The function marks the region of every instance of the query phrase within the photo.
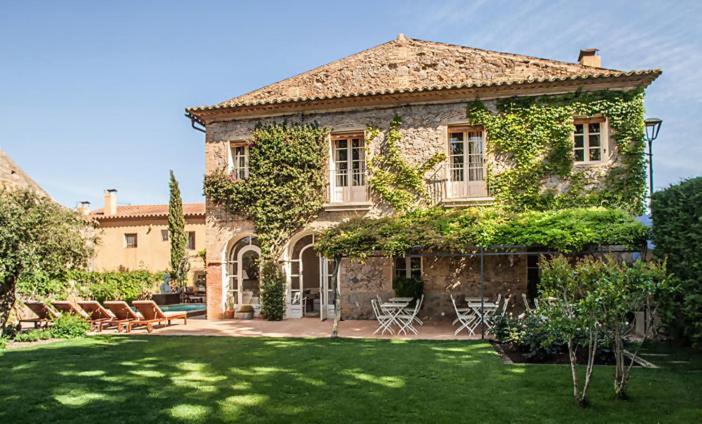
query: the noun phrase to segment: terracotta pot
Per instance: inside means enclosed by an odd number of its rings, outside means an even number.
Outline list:
[[[227,319],[233,319],[234,317],[235,311],[233,310],[225,310],[224,313],[224,317]]]

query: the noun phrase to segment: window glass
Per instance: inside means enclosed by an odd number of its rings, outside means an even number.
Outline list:
[[[137,234],[133,233],[128,233],[124,235],[125,241],[125,247],[130,248],[136,248],[137,246]]]
[[[574,147],[573,153],[575,162],[585,163],[590,162],[597,162],[602,160],[603,156],[603,144],[601,136],[602,126],[601,122],[586,121],[581,123],[574,123],[574,133],[573,137]]]
[[[480,181],[484,180],[483,137],[483,132],[479,129],[467,129],[463,130],[454,130],[449,133],[449,176],[450,180],[455,182],[468,181]]]
[[[248,146],[244,145],[232,145],[231,149],[232,171],[232,175],[237,179],[244,179],[248,178],[249,172],[248,166],[249,164],[249,150]]]
[[[404,257],[395,258],[394,276],[397,278],[406,278],[407,267],[406,266],[406,258]]]
[[[168,241],[169,239],[169,234],[167,229],[162,229],[161,231],[161,235],[162,241]]]
[[[194,231],[190,231],[189,233],[188,231],[188,240],[187,245],[188,249],[193,250],[196,248],[195,242],[196,243],[195,233]]]

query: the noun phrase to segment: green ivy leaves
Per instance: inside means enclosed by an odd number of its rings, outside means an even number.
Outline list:
[[[440,153],[436,154],[423,164],[419,166],[413,166],[405,160],[397,144],[403,139],[400,131],[401,119],[400,115],[395,115],[393,119],[377,154],[372,154],[372,149],[367,148],[369,176],[368,182],[371,190],[383,201],[390,205],[398,212],[404,213],[429,204],[429,198],[424,179],[425,174],[446,158],[446,154]],[[380,136],[380,129],[373,127],[369,127],[366,132],[367,147],[368,146]]]
[[[497,113],[491,113],[480,100],[467,105],[467,115],[473,125],[483,125],[488,135],[487,147],[496,161],[506,163],[504,169],[496,170],[494,166],[488,167],[491,192],[501,205],[516,210],[540,210],[587,205],[617,207],[639,215],[643,210],[645,179],[643,132],[643,89],[624,92],[605,91],[590,93],[575,93],[571,95],[515,98],[497,101]],[[573,154],[572,129],[574,116],[590,117],[596,115],[606,116],[618,150],[619,160],[608,171],[601,185],[594,181],[585,181],[583,172],[573,167]],[[551,177],[556,177],[568,187],[563,193],[545,189],[545,182]]]

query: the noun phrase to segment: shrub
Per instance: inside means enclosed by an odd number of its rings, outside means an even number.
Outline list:
[[[423,283],[421,280],[412,278],[393,278],[393,289],[396,296],[401,297],[411,297],[415,299],[419,299],[423,293]]]
[[[52,336],[56,338],[73,338],[85,336],[90,329],[90,324],[80,316],[72,314],[62,314],[59,318],[54,321],[53,325],[49,330]]]
[[[544,358],[561,352],[564,348],[561,335],[557,333],[557,329],[548,325],[542,316],[536,311],[528,315],[523,319],[517,319],[509,317],[505,315],[497,318],[493,331],[498,342],[512,344],[516,350],[523,354],[527,358]]]
[[[50,329],[33,329],[28,331],[19,333],[16,336],[14,340],[16,342],[33,342],[41,340],[46,340],[50,339],[54,337]]]
[[[76,287],[80,296],[86,298],[94,299],[100,302],[107,300],[123,300],[127,302],[131,302],[135,300],[145,299],[155,292],[163,277],[164,273],[154,273],[141,270],[136,271],[94,272],[75,272],[71,274],[71,279],[76,282]]]
[[[655,247],[654,254],[660,258],[667,258],[668,269],[680,282],[679,290],[669,296],[659,298],[659,306],[658,311],[665,327],[670,336],[690,343],[697,346],[702,346],[702,232],[702,177],[697,177],[669,187],[653,194],[652,202],[653,236]]]
[[[267,320],[274,321],[279,321],[283,319],[285,312],[285,281],[282,274],[274,262],[267,262],[263,267],[263,280],[261,298],[261,313]]]
[[[9,339],[4,336],[0,336],[0,350],[4,350],[9,342]]]
[[[254,309],[252,305],[248,304],[244,304],[239,308],[239,312],[243,313],[247,313],[254,312]]]

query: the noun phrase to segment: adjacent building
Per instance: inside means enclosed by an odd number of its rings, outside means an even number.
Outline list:
[[[89,215],[98,223],[97,234],[99,238],[92,264],[93,269],[99,271],[138,270],[142,269],[154,272],[166,271],[169,267],[170,255],[170,245],[168,233],[168,205],[117,205],[117,190],[109,189],[104,192],[104,208],[92,211]],[[187,237],[187,250],[190,260],[189,285],[199,285],[204,286],[205,278],[203,258],[205,246],[205,208],[203,203],[186,204],[183,207]]]
[[[215,105],[186,109],[190,119],[206,128],[205,159],[207,174],[227,168],[234,178],[246,178],[252,130],[259,124],[277,121],[314,122],[329,129],[326,204],[318,219],[291,238],[280,260],[287,279],[287,318],[301,317],[309,310],[304,301],[323,317],[334,311],[329,281],[334,263],[315,251],[315,232],[354,216],[380,216],[387,212],[367,188],[366,153],[379,148],[364,139],[369,124],[386,128],[396,114],[402,117],[402,151],[410,162],[419,164],[442,151],[447,158],[437,169],[431,181],[435,203],[448,207],[467,207],[494,204],[487,179],[487,168],[511,166],[490,154],[490,133],[467,118],[467,104],[479,100],[494,112],[499,99],[590,92],[639,90],[648,86],[661,72],[657,70],[627,72],[602,68],[596,49],[581,50],[577,64],[408,38],[400,34],[397,39]],[[367,318],[372,316],[370,299],[378,295],[386,297],[392,293],[392,276],[415,276],[424,280],[425,313],[435,318],[453,316],[449,294],[477,295],[478,264],[464,258],[403,257],[399,258],[370,258],[363,264],[343,258],[338,276],[342,301],[342,318]],[[259,283],[256,265],[260,253],[254,222],[231,214],[207,199],[206,216],[208,319],[220,319],[228,300],[237,303],[259,303]],[[621,161],[607,115],[572,117],[574,167],[583,170],[588,184],[595,184]],[[491,284],[486,295],[526,293],[536,274],[536,256],[492,257],[485,264]],[[121,226],[114,237],[126,245],[127,227]],[[103,223],[114,222],[107,216],[100,218]],[[561,189],[556,180],[554,190]]]
[[[0,188],[12,189],[19,188],[25,188],[33,190],[49,198],[49,195],[41,187],[12,160],[6,152],[0,149]]]

